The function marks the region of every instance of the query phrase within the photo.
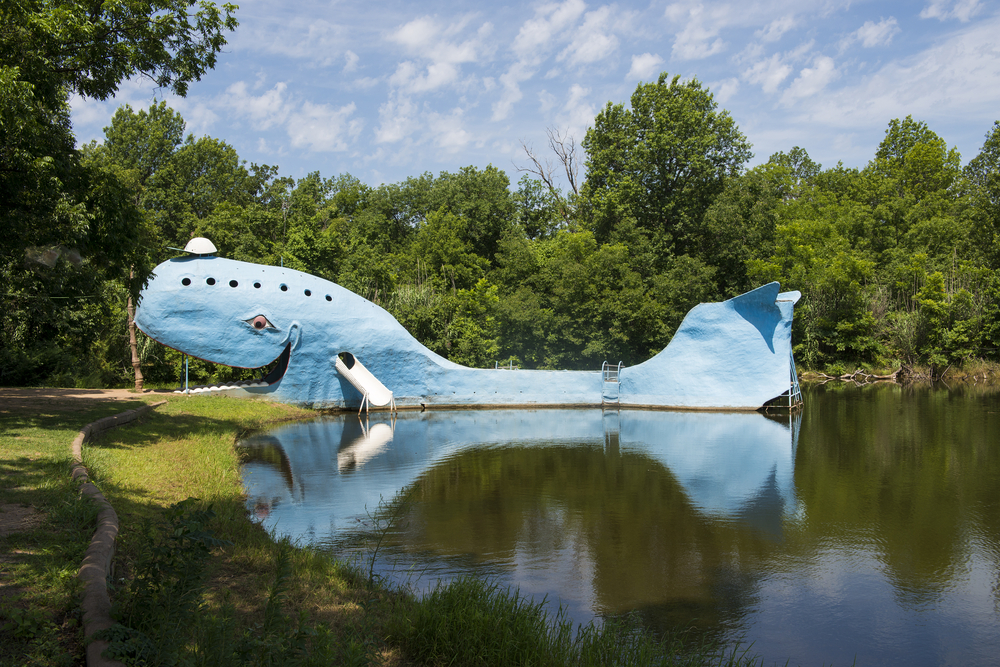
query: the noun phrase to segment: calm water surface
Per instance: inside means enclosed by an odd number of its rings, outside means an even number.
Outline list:
[[[244,480],[251,509],[267,527],[350,558],[370,559],[378,506],[403,494],[375,565],[378,572],[422,589],[440,579],[470,573],[491,577],[566,607],[577,622],[634,612],[654,631],[694,625],[728,640],[741,638],[769,663],[825,664],[1000,665],[1000,393],[886,386],[861,389],[830,385],[807,390],[805,411],[794,419],[745,414],[581,410],[405,412],[394,422],[375,412],[365,425],[353,414],[288,425],[245,440]]]

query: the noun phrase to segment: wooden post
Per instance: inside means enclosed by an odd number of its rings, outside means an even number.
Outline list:
[[[127,298],[127,318],[131,356],[131,361],[134,372],[135,386],[135,391],[139,393],[143,392],[144,379],[141,370],[137,346],[136,324],[134,320],[135,310],[131,295],[129,291]],[[133,273],[130,269],[130,284],[133,277]]]

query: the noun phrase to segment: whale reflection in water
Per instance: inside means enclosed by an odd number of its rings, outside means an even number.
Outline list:
[[[619,411],[538,409],[520,410],[439,411],[401,414],[397,420],[366,425],[352,415],[331,416],[303,423],[288,424],[241,441],[248,505],[267,528],[308,542],[332,538],[366,520],[379,503],[390,500],[441,465],[469,450],[511,447],[602,448],[605,457],[618,457],[624,453],[645,457],[653,466],[667,470],[694,510],[706,518],[722,519],[780,533],[781,518],[795,512],[793,465],[798,423],[776,421],[756,413],[671,412],[632,410]]]

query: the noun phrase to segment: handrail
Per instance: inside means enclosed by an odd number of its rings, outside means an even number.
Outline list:
[[[623,364],[620,360],[616,366],[612,366],[605,360],[602,365],[602,374],[604,382],[620,382],[620,372],[623,366]]]

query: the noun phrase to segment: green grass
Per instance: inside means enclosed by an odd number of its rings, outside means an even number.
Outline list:
[[[83,654],[76,575],[95,526],[96,511],[92,503],[82,498],[70,478],[71,460],[70,445],[82,427],[95,420],[144,405],[138,398],[134,401],[120,401],[74,409],[41,404],[18,409],[0,403],[0,504],[11,513],[19,509],[30,510],[33,518],[25,528],[0,538],[0,553],[5,559],[4,595],[0,602],[0,666],[79,664]]]
[[[117,511],[121,525],[113,586],[117,618],[124,623],[111,633],[115,651],[127,659],[147,659],[150,664],[234,665],[419,664],[442,665],[595,665],[599,664],[754,665],[753,657],[676,637],[659,641],[630,623],[617,621],[575,628],[562,613],[550,618],[542,603],[486,582],[465,578],[440,587],[420,600],[407,592],[382,588],[357,568],[268,535],[247,517],[234,444],[241,435],[274,423],[316,415],[290,406],[212,396],[167,395],[168,403],[134,424],[109,431],[84,446],[84,459],[93,479]],[[139,402],[120,402],[72,414],[2,415],[4,454],[0,498],[44,509],[45,525],[12,537],[9,545],[32,553],[14,573],[23,595],[5,608],[3,617],[9,628],[0,641],[2,664],[80,664],[82,652],[74,578],[93,527],[93,507],[79,497],[69,478],[69,444],[83,424],[136,406]]]
[[[401,610],[393,617],[391,631],[406,655],[423,664],[481,666],[508,665],[567,666],[591,667],[626,665],[647,666],[758,665],[754,657],[736,647],[726,653],[714,644],[695,641],[683,635],[656,639],[630,619],[610,619],[602,624],[574,625],[561,608],[554,618],[544,610],[544,602],[524,597],[518,591],[474,578],[461,578],[436,588],[421,600],[411,600],[399,605]]]

